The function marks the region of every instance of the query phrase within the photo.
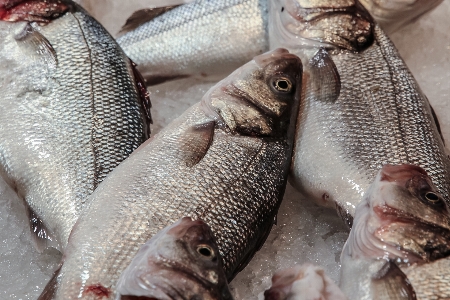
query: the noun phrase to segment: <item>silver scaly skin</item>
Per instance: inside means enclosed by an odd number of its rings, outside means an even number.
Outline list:
[[[191,76],[217,78],[229,73],[258,55],[268,50],[267,25],[267,0],[230,0],[214,1],[201,0],[177,7],[163,14],[118,38],[117,41],[131,59],[136,62],[148,84],[154,84],[175,78]]]
[[[414,289],[417,297],[417,299],[423,300],[450,299],[450,258],[448,257],[430,263],[401,268],[407,277]]]
[[[205,221],[214,233],[222,257],[225,274],[229,280],[245,266],[267,237],[284,193],[290,163],[300,90],[302,69],[301,60],[281,48],[272,52],[258,56],[223,80],[207,92],[200,103],[196,104],[137,150],[111,173],[89,198],[89,205],[74,227],[60,268],[47,286],[39,300],[58,299],[95,299],[100,293],[105,300],[114,298],[115,286],[120,273],[127,267],[141,245],[163,228],[184,216]]]
[[[443,2],[443,0],[370,0],[360,0],[360,1],[372,15],[377,22],[383,29],[383,30],[389,34],[399,29],[406,24],[415,20],[425,13],[433,9]]]
[[[61,250],[66,246],[70,232],[89,196],[106,175],[144,141],[146,127],[143,116],[140,97],[129,60],[106,31],[80,8],[73,6],[71,10],[45,25],[33,23],[0,21],[0,173],[26,203],[39,251],[50,245]]]
[[[347,6],[349,1],[331,1],[336,7],[317,11],[311,15],[294,0],[274,0],[271,10],[272,34],[271,47],[283,46],[301,57],[305,64],[303,93],[298,122],[291,181],[299,190],[323,205],[336,208],[350,226],[356,206],[381,167],[386,164],[412,164],[424,168],[446,202],[450,204],[449,192],[450,184],[450,161],[428,102],[389,38],[371,18],[359,3]],[[326,25],[332,21],[338,28],[330,28]],[[352,31],[348,32],[343,29],[352,27]],[[305,0],[301,2],[315,2]]]

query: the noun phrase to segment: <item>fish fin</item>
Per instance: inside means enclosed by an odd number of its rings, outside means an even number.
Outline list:
[[[322,48],[310,59],[309,63],[311,72],[311,91],[319,101],[331,102],[334,103],[338,98],[340,93],[341,87],[341,82],[339,73],[336,66],[326,50]]]
[[[416,300],[416,294],[412,286],[407,277],[394,262],[389,261],[379,270],[372,280],[371,284],[373,292],[374,299],[381,299],[404,300]]]
[[[130,59],[132,69],[137,90],[138,90],[140,101],[144,117],[144,125],[145,123],[144,137],[146,141],[150,136],[151,131],[150,128],[150,124],[153,124],[153,121],[151,113],[151,109],[152,105],[151,103],[150,94],[146,86],[145,81],[142,75],[138,70],[136,64]]]
[[[124,34],[131,31],[161,15],[180,5],[170,5],[172,6],[167,6],[151,8],[142,9],[134,12],[127,20],[119,32],[119,34]]]
[[[31,22],[48,23],[58,18],[68,11],[72,10],[74,8],[73,4],[69,4],[67,1],[55,0],[6,0],[0,1],[0,20],[12,22],[26,21]]]
[[[215,125],[215,121],[211,121],[206,123],[193,126],[187,130],[182,149],[185,155],[184,159],[187,167],[192,167],[199,163],[203,158],[205,156],[213,141]]]
[[[62,263],[54,273],[52,277],[45,287],[43,291],[37,300],[50,300],[54,299],[58,285],[58,277],[60,273],[62,267]]]
[[[29,220],[30,224],[30,228],[33,242],[37,251],[41,253],[47,248],[51,247],[61,251],[59,244],[54,237],[54,236],[35,212],[27,205],[27,213]]]
[[[57,55],[55,50],[49,41],[38,31],[30,24],[27,24],[20,34],[16,34],[15,39],[17,42],[28,55],[35,57],[40,60],[44,62],[50,69],[55,69],[58,64],[58,60]]]
[[[145,82],[147,86],[152,86],[157,85],[163,83],[167,81],[171,81],[173,80],[187,78],[191,76],[189,75],[181,74],[179,75],[144,75]]]
[[[435,112],[435,111],[431,105],[432,104],[429,104],[433,119],[434,119],[438,132],[445,147],[445,141],[442,133],[440,124],[437,116]]]

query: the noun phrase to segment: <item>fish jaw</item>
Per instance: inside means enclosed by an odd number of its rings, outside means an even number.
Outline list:
[[[232,299],[221,263],[221,258],[213,234],[207,224],[200,220],[192,221],[191,218],[185,217],[153,236],[140,250],[129,266],[124,271],[119,279],[117,286],[117,294],[122,297],[137,296],[159,299],[168,299],[176,295],[182,295],[187,298],[212,299]]]
[[[358,1],[328,1],[328,2],[297,0],[276,0],[271,3],[270,18],[271,27],[269,36],[271,47],[282,47],[296,48],[300,46],[317,46],[321,45],[326,48],[345,49],[352,51],[362,51],[371,45],[374,40],[374,23],[370,15]]]
[[[427,262],[447,255],[450,251],[450,213],[444,200],[436,191],[437,190],[426,173],[422,168],[411,165],[386,165],[381,169],[374,182],[368,190],[363,201],[359,205],[355,214],[355,228],[351,233],[347,243],[352,257],[364,257],[374,259],[387,259],[405,263]],[[426,195],[433,200],[427,200]]]

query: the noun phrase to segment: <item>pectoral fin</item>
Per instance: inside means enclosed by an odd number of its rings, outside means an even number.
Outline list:
[[[310,91],[314,96],[314,98],[320,101],[331,102],[335,102],[338,98],[340,93],[341,87],[341,82],[339,74],[336,66],[326,50],[321,48],[314,56],[309,62],[311,72],[310,85]]]
[[[55,50],[49,41],[38,31],[31,25],[27,24],[21,33],[15,36],[17,42],[25,54],[30,56],[37,60],[38,60],[47,65],[49,69],[54,69],[57,67],[58,63],[57,55]]]
[[[51,247],[61,251],[59,244],[56,240],[53,234],[45,225],[44,223],[34,211],[28,206],[27,209],[27,214],[29,219],[32,238],[33,242],[38,252],[42,253],[45,249]]]
[[[183,139],[182,150],[184,154],[184,160],[187,167],[192,167],[199,163],[203,158],[205,156],[213,141],[214,132],[215,126],[215,122],[211,121],[203,124],[196,125],[192,127],[187,130]]]
[[[378,273],[372,281],[372,288],[374,299],[380,299],[403,300],[417,300],[416,295],[414,289],[406,276],[394,262],[388,262]]]

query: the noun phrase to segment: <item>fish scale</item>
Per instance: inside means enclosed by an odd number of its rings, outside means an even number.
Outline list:
[[[177,7],[125,34],[116,40],[131,59],[139,65],[139,69],[150,85],[159,82],[172,78],[191,76],[203,77],[210,75],[226,74],[250,60],[255,56],[268,50],[267,29],[267,0],[235,0],[213,1],[202,0]]]
[[[377,24],[374,31],[375,43],[367,49],[358,53],[344,50],[330,50],[329,54],[340,77],[341,87],[339,96],[335,102],[321,100],[307,82],[322,81],[311,74],[305,78],[304,97],[300,109],[296,146],[292,171],[294,176],[292,180],[296,186],[323,204],[338,207],[342,215],[351,222],[351,217],[364,192],[380,168],[385,164],[415,164],[425,169],[444,198],[449,204],[450,164],[443,142],[431,113],[429,104],[392,43]],[[306,73],[312,69],[306,67]]]
[[[68,13],[44,26],[39,26],[33,29],[50,42],[56,54],[57,66],[49,64],[46,57],[35,53],[20,41],[16,41],[15,37],[27,24],[23,22],[13,23],[0,21],[1,33],[0,58],[4,67],[0,72],[0,88],[2,109],[0,113],[0,172],[24,200],[38,218],[42,220],[53,239],[53,246],[64,249],[71,230],[85,204],[86,199],[107,174],[144,141],[145,127],[140,99],[133,76],[130,62],[104,28],[78,7]]]

